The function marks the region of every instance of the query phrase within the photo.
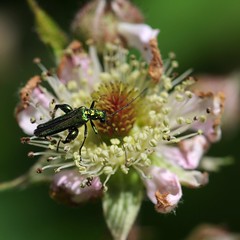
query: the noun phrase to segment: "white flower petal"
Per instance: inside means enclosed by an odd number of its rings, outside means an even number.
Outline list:
[[[29,80],[25,86],[21,91],[20,94],[21,98],[21,102],[17,108],[15,112],[16,117],[19,124],[19,125],[25,133],[29,135],[33,135],[33,132],[37,125],[41,122],[48,120],[50,118],[49,113],[49,105],[50,103],[54,97],[49,93],[44,93],[40,87],[38,85],[41,81],[40,77],[39,76],[35,76]],[[34,120],[35,123],[30,123],[30,119]],[[49,116],[47,120],[46,117]]]
[[[85,89],[88,91],[92,90],[94,84],[96,84],[99,79],[98,76],[100,72],[100,64],[97,58],[96,59],[96,54],[92,46],[90,48],[90,57],[83,49],[81,43],[77,41],[74,41],[69,45],[68,50],[61,60],[58,70],[58,76],[61,81],[65,84],[69,82],[69,81],[73,81],[77,83],[78,88]]]
[[[225,134],[233,133],[239,123],[240,119],[240,110],[239,106],[240,98],[240,89],[239,74],[233,74],[229,76],[217,76],[205,75],[197,77],[198,81],[194,86],[193,84],[193,89],[195,89],[199,91],[210,91],[216,94],[219,92],[223,92],[225,94],[226,98],[224,105],[223,121],[222,128],[226,130]]]
[[[169,100],[166,106],[171,110],[168,116],[170,129],[175,129],[171,133],[173,136],[174,134],[178,135],[188,130],[194,130],[196,131],[201,130],[210,142],[214,142],[219,140],[221,136],[220,122],[221,122],[222,109],[224,104],[224,97],[222,93],[215,95],[210,92],[205,93],[201,92],[197,93],[191,93],[191,97],[184,93],[173,92],[169,97]],[[183,120],[181,124],[178,121],[181,117]]]
[[[207,109],[204,111],[208,112],[209,109],[209,113],[206,114],[206,121],[203,122],[199,121],[193,124],[192,128],[196,130],[202,130],[204,135],[207,137],[210,142],[215,142],[221,139],[221,130],[220,126],[221,120],[222,110],[224,103],[224,95],[221,93],[214,95],[215,94],[208,92],[210,93],[203,94],[205,93],[199,93],[199,95],[202,99],[202,101],[199,106],[203,109]]]
[[[34,130],[36,129],[37,125],[36,123],[31,123],[30,120],[31,118],[35,116],[35,117],[39,117],[39,115],[37,111],[32,107],[28,107],[28,108],[21,111],[16,115],[18,123],[21,128],[25,134],[29,135],[33,135]]]
[[[208,142],[204,136],[195,136],[195,137],[181,141],[178,146],[180,147],[173,147],[165,145],[160,145],[156,148],[156,152],[158,156],[163,157],[167,161],[179,166],[180,166],[185,169],[194,169],[198,166],[201,159],[203,155],[206,151],[208,148]]]
[[[150,177],[152,179],[143,179],[145,185],[147,190],[147,194],[149,198],[155,205],[157,211],[163,213],[167,213],[173,210],[177,205],[182,195],[182,190],[177,176],[169,171],[165,169],[163,169],[155,166],[153,167],[149,167],[147,173]]]
[[[203,173],[199,171],[186,171],[183,173],[178,175],[179,179],[181,183],[182,184],[188,187],[195,188],[200,187],[207,184],[208,182],[208,173],[205,172]]]
[[[121,36],[125,38],[129,46],[134,47],[140,51],[144,57],[145,60],[149,63],[152,59],[152,54],[149,45],[150,40],[156,38],[160,30],[156,29],[152,29],[149,25],[143,24],[131,24],[122,22],[118,24],[118,31]]]
[[[51,197],[57,201],[70,205],[77,205],[88,200],[100,197],[102,194],[102,184],[99,178],[97,177],[93,178],[88,184],[88,180],[75,170],[62,170],[62,171],[54,175],[50,188],[50,193]],[[83,188],[82,184],[86,185]]]

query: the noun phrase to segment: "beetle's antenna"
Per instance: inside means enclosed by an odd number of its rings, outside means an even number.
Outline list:
[[[139,98],[139,97],[147,91],[147,88],[144,88],[139,94],[124,106],[119,109],[113,113],[109,115],[111,117],[115,115],[119,112],[126,108]]]

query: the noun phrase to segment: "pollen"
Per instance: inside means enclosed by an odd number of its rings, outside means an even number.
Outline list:
[[[102,134],[108,137],[122,137],[127,136],[130,131],[133,127],[137,116],[137,110],[141,101],[139,100],[131,102],[134,98],[136,98],[139,93],[139,91],[122,82],[118,81],[103,83],[96,92],[93,93],[93,99],[99,99],[96,104],[96,109],[104,110],[107,114],[107,119],[106,123],[96,123],[98,131]]]

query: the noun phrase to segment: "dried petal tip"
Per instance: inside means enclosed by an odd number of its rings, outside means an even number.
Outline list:
[[[154,166],[155,167],[150,167],[148,170],[148,174],[150,178],[151,179],[144,179],[144,182],[147,190],[147,194],[150,200],[155,204],[155,208],[157,212],[164,213],[168,213],[172,211],[177,205],[182,195],[181,185],[180,184],[177,176],[171,172],[165,169],[164,169]]]
[[[16,110],[16,114],[17,113],[23,109],[27,108],[29,105],[29,98],[33,90],[41,83],[41,79],[40,76],[34,76],[28,81],[24,88],[21,89],[20,94],[21,103]]]
[[[167,198],[169,194],[170,193],[167,193],[161,194],[158,190],[155,194],[155,196],[157,200],[157,204],[155,206],[156,211],[161,212],[170,212],[174,207],[173,205],[172,207],[168,200]]]
[[[155,38],[153,39],[151,39],[149,43],[152,55],[152,58],[149,67],[149,74],[151,78],[152,78],[155,83],[157,83],[160,81],[163,71],[163,64],[159,48],[158,47],[157,39]]]
[[[40,76],[33,76],[21,90],[20,93],[20,97],[21,101],[19,105],[17,107],[15,111],[15,115],[18,122],[21,127],[26,134],[31,135],[32,135],[34,130],[38,124],[42,121],[42,116],[43,118],[45,112],[41,113],[38,108],[43,106],[47,109],[49,106],[49,104],[54,97],[49,94],[48,93],[47,95],[45,90],[40,84],[42,81]]]

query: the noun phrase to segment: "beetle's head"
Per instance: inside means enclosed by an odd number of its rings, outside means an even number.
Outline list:
[[[105,123],[106,121],[106,112],[102,110],[103,111],[99,111],[99,119],[101,123]]]
[[[106,117],[107,119],[106,112],[103,110],[92,109],[89,114],[90,115],[90,119],[94,120],[98,120],[102,123],[106,123]]]

